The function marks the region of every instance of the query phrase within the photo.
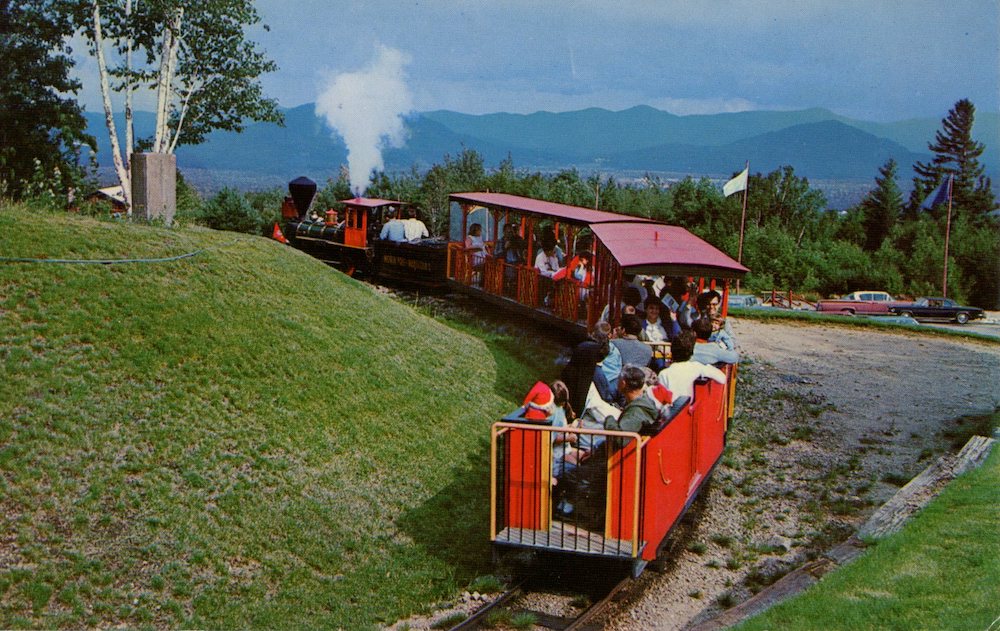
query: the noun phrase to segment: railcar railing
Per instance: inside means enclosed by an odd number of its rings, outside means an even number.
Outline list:
[[[701,379],[694,385],[694,398],[683,397],[664,410],[656,427],[647,434],[602,430],[596,422],[579,427],[557,427],[520,417],[522,410],[494,424],[491,433],[491,484],[490,537],[497,545],[552,549],[556,551],[634,559],[645,563],[655,558],[664,538],[690,504],[721,457],[732,406],[736,367],[727,367],[728,384]]]
[[[477,255],[464,248],[463,244],[454,242],[448,245],[447,275],[450,279],[469,287],[474,287],[496,296],[510,299],[529,308],[546,310],[557,317],[570,322],[578,322],[586,317],[589,289],[573,279],[552,280],[543,276],[532,266],[524,264],[516,265],[492,256],[478,257],[481,262],[477,263]]]
[[[494,423],[491,440],[491,540],[504,544],[554,549],[584,554],[636,558],[642,551],[641,517],[642,451],[646,439],[634,433],[580,428],[553,427],[548,425],[525,421]]]

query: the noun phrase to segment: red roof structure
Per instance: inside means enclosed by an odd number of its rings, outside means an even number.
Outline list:
[[[630,273],[649,274],[660,274],[668,276],[702,276],[720,278],[738,278],[747,273],[748,269],[715,247],[681,227],[651,222],[622,222],[591,224],[592,232],[608,250],[621,267]]]
[[[502,193],[467,192],[450,194],[451,200],[460,203],[476,205],[491,208],[512,210],[524,214],[534,214],[554,218],[558,220],[572,223],[591,224],[614,221],[618,222],[641,221],[649,221],[646,219],[586,208]]]

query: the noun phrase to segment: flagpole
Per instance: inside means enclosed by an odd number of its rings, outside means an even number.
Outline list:
[[[738,263],[742,264],[742,255],[744,238],[745,220],[747,207],[747,203],[749,183],[749,162],[747,159],[745,169],[747,173],[747,182],[744,188],[743,193],[742,211],[738,250]],[[740,294],[740,279],[738,278],[736,282],[736,293]]]
[[[943,289],[942,291],[943,297],[947,298],[948,257],[949,251],[950,225],[952,210],[952,203],[953,175],[949,175],[948,192],[948,206],[946,224],[946,230],[944,248],[943,275]]]

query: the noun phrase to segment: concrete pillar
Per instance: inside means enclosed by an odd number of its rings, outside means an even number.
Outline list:
[[[172,154],[152,153],[133,153],[131,164],[131,186],[134,218],[148,220],[162,220],[165,225],[171,225],[176,211],[176,156]]]

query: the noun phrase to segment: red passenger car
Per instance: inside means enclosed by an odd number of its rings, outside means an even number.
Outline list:
[[[737,366],[726,366],[727,383],[697,382],[691,399],[676,400],[653,431],[641,434],[584,427],[566,428],[524,418],[522,409],[494,424],[491,433],[490,538],[497,549],[522,548],[561,554],[605,557],[629,564],[636,575],[660,554],[668,534],[695,499],[722,456],[735,396]],[[695,279],[699,288],[716,287],[722,291],[724,311],[729,280],[743,276],[748,269],[685,229],[639,218],[497,194],[465,193],[451,196],[461,206],[464,234],[470,214],[484,208],[494,220],[492,235],[503,220],[517,222],[528,244],[537,225],[549,221],[569,251],[583,242],[593,258],[593,274],[589,287],[576,284],[553,290],[570,294],[577,310],[539,302],[532,290],[540,280],[528,261],[516,267],[515,273],[496,273],[489,257],[476,268],[458,240],[450,242],[448,270],[450,282],[469,292],[571,328],[590,328],[603,314],[615,321],[627,280],[637,274]],[[587,444],[589,456],[579,464],[567,462],[554,447],[556,436],[574,435],[576,444]],[[508,264],[493,261],[494,268]]]

